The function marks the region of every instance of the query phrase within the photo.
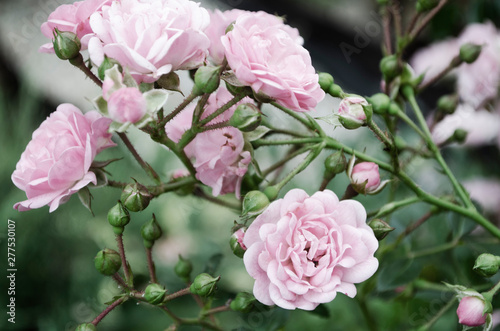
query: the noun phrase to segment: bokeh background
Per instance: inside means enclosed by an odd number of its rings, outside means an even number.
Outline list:
[[[76,69],[52,56],[36,52],[39,46],[47,42],[38,28],[63,0],[1,0],[0,5],[0,151],[0,258],[1,274],[6,274],[7,251],[6,242],[8,218],[16,222],[16,325],[9,324],[4,310],[8,301],[6,276],[0,277],[0,330],[73,330],[79,323],[91,321],[118,292],[114,283],[94,270],[93,258],[100,249],[115,246],[113,233],[106,220],[107,211],[119,199],[120,191],[111,188],[93,189],[93,217],[80,203],[76,196],[50,215],[47,208],[21,213],[11,209],[14,203],[25,199],[24,193],[11,184],[10,176],[33,131],[61,103],[70,102],[85,110],[91,110],[90,100],[100,91]],[[455,249],[422,261],[407,259],[404,252],[395,252],[379,270],[379,281],[370,296],[351,300],[341,295],[316,314],[278,309],[257,311],[250,314],[224,313],[218,316],[224,329],[251,330],[370,330],[360,310],[367,306],[372,311],[378,330],[407,330],[433,316],[452,296],[435,292],[421,292],[416,296],[400,287],[419,275],[432,279],[446,279],[472,285],[484,284],[484,280],[465,271],[464,264],[472,266],[475,255],[483,251],[500,252],[498,247],[484,240],[464,243]],[[300,30],[317,70],[330,72],[345,91],[368,95],[379,92],[381,78],[379,73],[381,25],[374,0],[232,0],[218,1],[201,1],[207,8],[260,10],[286,17],[288,23]],[[179,253],[193,261],[196,273],[216,268],[215,274],[223,274],[216,300],[221,304],[240,290],[251,290],[252,280],[245,272],[242,261],[230,252],[228,241],[231,226],[238,215],[198,198],[182,197],[169,193],[153,201],[145,213],[135,214],[125,233],[126,249],[138,283],[147,284],[147,269],[139,231],[142,224],[155,213],[165,232],[164,238],[155,245],[154,254],[160,281],[172,292],[184,286],[171,271]],[[448,4],[436,18],[407,56],[419,47],[449,35],[457,35],[467,23],[489,20],[500,26],[500,2],[493,0],[463,1]],[[467,179],[476,176],[499,177],[500,154],[496,145],[470,149],[447,148],[446,155],[459,178]],[[161,311],[129,301],[109,314],[99,326],[99,330],[164,330],[171,322]],[[453,234],[471,231],[474,225],[453,215],[444,215],[441,220],[425,226],[404,245],[407,251],[447,242]],[[142,156],[165,177],[180,165],[166,150],[149,142],[144,134],[131,129],[130,136]],[[101,154],[98,159],[125,158],[107,167],[116,180],[129,180],[131,174],[140,181],[146,179],[140,169],[121,144]],[[432,190],[445,190],[435,176],[433,166],[416,162],[413,169],[421,184]],[[314,191],[321,171],[321,160],[297,178],[289,187],[299,186],[310,192]],[[428,209],[424,204],[418,204],[402,213],[396,213],[392,221],[398,232]],[[370,150],[369,133],[354,134],[338,129],[333,134],[353,146]],[[438,96],[452,91],[453,85],[440,84],[423,94],[421,102],[431,110]],[[455,312],[451,309],[432,330],[458,330]],[[188,297],[176,301],[172,309],[183,315],[193,314],[194,302]],[[339,101],[328,98],[317,110],[317,116],[326,116],[334,110]],[[328,187],[341,195],[348,181],[339,177]],[[343,43],[356,45],[360,51],[346,57],[339,46]],[[376,199],[360,197],[369,211],[381,205]],[[401,0],[403,12],[412,10],[415,1]],[[277,149],[258,152],[263,159],[281,151]],[[189,81],[182,88],[189,90]],[[181,99],[173,97],[172,104]]]

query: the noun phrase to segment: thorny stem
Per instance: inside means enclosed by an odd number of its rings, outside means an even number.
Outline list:
[[[214,197],[205,193],[201,188],[197,188],[194,193],[195,196],[202,198],[208,201],[221,206],[232,209],[238,212],[242,211],[241,210],[241,205],[238,201],[237,203],[224,200]]]
[[[130,287],[134,287],[131,281],[130,273],[128,265],[126,258],[125,253],[123,242],[123,234],[118,234],[120,235],[116,235],[116,239],[120,257],[121,257],[122,265],[124,272],[126,284]]]
[[[148,269],[150,276],[151,282],[154,283],[158,283],[156,275],[154,262],[152,256],[152,248],[146,248],[146,252]]]
[[[116,300],[103,311],[91,322],[94,326],[97,326],[98,322],[99,324],[103,318],[110,312],[119,305],[127,299],[122,297]]]
[[[309,121],[298,114],[298,113],[291,110],[275,102],[270,103],[275,107],[281,110],[285,113],[301,123],[307,128],[309,129],[314,130],[314,128]]]
[[[122,277],[120,276],[118,272],[112,275],[113,280],[119,285],[117,286],[119,286],[125,289],[127,289],[129,288],[127,284],[123,281]]]
[[[138,153],[128,138],[126,134],[122,132],[118,132],[118,135],[124,143],[139,164],[144,170],[152,179],[158,183],[161,183],[160,177],[148,163],[146,163]]]
[[[281,160],[272,165],[268,168],[266,170],[262,171],[262,176],[265,177],[274,171],[279,168],[292,159],[301,154],[306,152],[306,151],[311,149],[311,147],[309,146],[305,146],[293,152],[292,152],[287,155]]]
[[[75,58],[69,60],[70,63],[74,66],[78,68],[89,78],[94,82],[97,86],[102,87],[102,83],[97,76],[95,76],[93,72],[85,65],[83,58],[83,57],[80,52]]]
[[[183,109],[193,101],[197,96],[195,93],[192,93],[186,97],[173,111],[163,118],[159,124],[158,123],[158,127],[164,127],[166,123],[167,123],[180,113]]]
[[[459,56],[455,56],[447,67],[430,79],[425,83],[420,85],[418,88],[418,92],[420,92],[433,85],[434,84],[446,75],[452,70],[459,66],[459,65],[463,63]]]
[[[190,291],[190,287],[186,287],[188,288],[185,288],[169,295],[165,296],[164,301],[165,302],[172,300],[181,296],[183,296],[191,293]]]
[[[410,33],[410,37],[413,41],[427,25],[430,21],[441,9],[447,2],[449,0],[441,0],[436,7],[431,10],[422,20],[420,24]]]
[[[245,97],[248,96],[244,93],[242,93],[235,96],[228,102],[222,106],[214,112],[203,119],[199,121],[198,125],[201,127],[207,124],[212,120],[226,111],[230,108],[235,105]]]
[[[214,314],[221,312],[223,312],[231,310],[229,304],[225,304],[227,305],[217,307],[215,308],[210,309],[202,313],[203,316],[206,316]]]

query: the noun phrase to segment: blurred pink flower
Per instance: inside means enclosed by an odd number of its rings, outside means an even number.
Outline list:
[[[261,17],[269,19],[271,21],[275,20],[275,25],[279,26],[284,30],[288,32],[292,38],[296,40],[297,44],[303,45],[303,40],[300,36],[298,30],[288,25],[284,24],[284,20],[281,18],[262,11],[254,12],[236,9],[228,10],[223,12],[217,9],[210,13],[211,19],[210,18],[211,23],[205,30],[206,35],[208,36],[211,42],[209,49],[209,58],[212,63],[216,65],[222,64],[224,57],[224,48],[221,42],[221,37],[224,36],[229,25],[235,21],[240,16],[244,14],[250,14],[256,17]]]
[[[74,33],[82,42],[82,48],[83,50],[87,49],[87,39],[83,37],[92,33],[89,22],[90,17],[92,14],[101,10],[103,6],[108,5],[113,1],[111,0],[86,0],[84,1],[79,1],[72,4],[64,4],[60,6],[53,12],[49,16],[47,22],[43,23],[41,27],[41,31],[45,37],[52,39],[54,30],[56,28],[60,31],[68,31]],[[39,51],[45,53],[54,53],[54,51],[52,43],[47,43],[40,47]]]
[[[236,19],[233,30],[229,32],[221,38],[227,60],[237,79],[243,84],[251,87],[258,94],[262,94],[273,99],[278,103],[293,110],[301,112],[309,111],[315,108],[318,102],[324,98],[325,92],[319,87],[318,76],[312,64],[309,52],[297,43],[296,39],[290,36],[289,29],[284,29],[282,25],[276,25],[276,19],[268,15],[257,15],[253,13],[241,15]]]
[[[100,13],[96,13],[91,16],[90,24],[95,36],[89,40],[89,53],[92,61],[97,65],[101,64],[105,55],[118,61],[122,66],[127,67],[134,78],[139,82],[154,82],[162,75],[180,69],[191,69],[201,66],[205,60],[210,41],[203,31],[208,25],[210,21],[208,12],[197,3],[186,0],[123,0],[114,2],[109,6],[104,7]]]
[[[14,208],[20,211],[24,211],[50,205],[50,212],[57,209],[59,205],[67,201],[69,197],[90,183],[96,184],[96,175],[89,169],[96,155],[104,149],[115,145],[111,140],[111,134],[107,133],[111,120],[101,116],[97,111],[91,111],[84,114],[77,108],[70,104],[61,104],[34,132],[32,137],[16,166],[16,170],[12,173],[12,180],[15,185],[26,193],[28,199],[15,204]]]
[[[476,296],[466,296],[461,299],[457,310],[457,314],[459,319],[459,323],[468,326],[473,327],[482,325],[486,322],[486,318],[487,314],[484,314],[485,305],[485,301]]]
[[[336,195],[328,190],[317,192],[309,197],[306,192],[300,189],[295,189],[288,192],[284,198],[272,202],[262,214],[248,227],[243,240],[247,250],[244,255],[244,263],[248,273],[255,279],[253,292],[257,300],[267,305],[275,304],[286,309],[297,309],[312,310],[320,304],[333,301],[338,291],[352,298],[356,295],[355,283],[363,282],[372,276],[378,268],[378,260],[373,256],[378,247],[378,242],[372,230],[366,223],[366,211],[359,202],[352,200],[339,201]]]
[[[497,215],[497,216],[500,221],[500,180],[491,178],[474,178],[463,182],[464,187],[466,188],[470,195],[471,199],[475,201],[483,208],[485,212]]]
[[[114,121],[121,123],[134,123],[138,121],[146,114],[147,108],[146,100],[138,89],[134,87],[124,87],[113,92],[107,100],[108,106],[108,116]]]
[[[235,192],[236,198],[240,197],[241,182],[251,160],[250,152],[244,150],[244,143],[243,134],[238,129],[231,127],[227,127],[220,129],[207,131],[199,134],[186,146],[184,150],[187,156],[195,159],[194,166],[196,170],[196,178],[206,185],[211,186],[213,196]],[[172,120],[165,125],[166,135],[175,142],[179,141],[185,131],[191,128],[195,105],[191,104]],[[224,87],[220,87],[216,93],[211,94],[203,113],[202,120],[232,99],[232,95]],[[229,120],[237,106],[241,103],[253,102],[247,97],[211,121],[209,125]]]

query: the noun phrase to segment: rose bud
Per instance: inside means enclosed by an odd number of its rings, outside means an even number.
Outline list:
[[[158,223],[154,214],[153,213],[153,218],[148,222],[144,224],[141,228],[141,234],[143,239],[144,245],[147,248],[151,248],[156,240],[157,240],[161,237],[162,233],[162,231]]]
[[[241,292],[236,295],[235,299],[231,301],[230,306],[231,309],[235,311],[246,313],[250,312],[253,307],[255,301],[256,301],[255,297],[251,294],[246,292]]]
[[[334,82],[334,79],[332,75],[328,73],[322,72],[318,74],[319,76],[319,84],[321,88],[322,89],[326,92],[328,92],[332,84],[333,86]]]
[[[109,210],[107,217],[109,224],[113,226],[113,231],[118,235],[122,234],[126,225],[130,222],[130,215],[127,209],[123,205],[120,200],[116,205]]]
[[[215,292],[216,288],[216,283],[220,280],[220,276],[216,278],[214,278],[210,275],[206,273],[202,273],[197,276],[196,277],[190,287],[191,293],[204,297],[210,296]]]
[[[341,87],[337,84],[332,84],[329,88],[327,92],[328,92],[332,97],[341,98],[344,96],[344,93]]]
[[[364,106],[369,106],[368,102],[363,98],[359,96],[348,96],[342,100],[339,106],[339,111],[338,111],[340,123],[347,129],[356,129],[363,125],[365,125],[367,120],[367,116],[365,112]]]
[[[75,331],[95,331],[97,330],[95,326],[91,323],[86,323],[78,325]]]
[[[384,77],[385,82],[386,81],[391,81],[401,73],[402,69],[400,66],[396,55],[390,55],[383,58],[382,59],[380,63],[380,69]]]
[[[116,122],[123,123],[137,123],[147,113],[147,102],[143,95],[138,88],[132,87],[125,87],[117,90],[110,95],[107,101],[109,117]]]
[[[247,132],[255,130],[260,124],[262,120],[262,115],[259,109],[254,105],[249,103],[245,103],[238,106],[231,117],[229,121],[229,125],[230,125],[240,130],[240,131]]]
[[[55,53],[60,59],[65,60],[73,59],[77,57],[80,53],[81,47],[81,43],[77,35],[71,32],[67,31],[60,31],[56,28],[54,31],[54,36],[53,45]]]
[[[473,270],[479,274],[484,277],[490,277],[494,275],[498,272],[500,265],[500,257],[488,253],[484,253],[479,255],[475,262]]]
[[[453,114],[455,111],[458,105],[459,101],[458,95],[454,94],[450,94],[452,95],[445,95],[439,98],[437,104],[438,110],[446,114]]]
[[[121,196],[121,200],[126,208],[131,211],[135,212],[143,210],[148,206],[152,196],[145,186],[136,182],[128,185],[123,189]]]
[[[468,326],[473,327],[483,325],[486,321],[487,314],[484,313],[486,305],[484,300],[477,296],[466,296],[461,299],[458,307],[457,312],[459,323]]]
[[[118,252],[111,249],[106,248],[106,249],[99,251],[94,260],[95,268],[102,274],[108,276],[115,274],[119,270],[121,266],[121,258]]]
[[[178,75],[174,72],[170,72],[170,73],[162,75],[156,83],[162,88],[168,90],[181,92],[182,93],[180,89],[180,79]]]
[[[338,151],[333,153],[326,158],[324,162],[325,169],[324,178],[332,179],[335,175],[340,173],[344,171],[346,169],[347,163],[344,153],[342,151]]]
[[[242,216],[247,216],[245,215],[253,216],[261,213],[270,203],[269,199],[266,194],[256,190],[248,192],[245,196],[243,200],[242,207]]]
[[[482,46],[470,43],[466,43],[460,47],[459,58],[464,62],[470,64],[476,61],[476,60],[479,56],[482,50]]]
[[[391,102],[390,97],[383,93],[377,93],[368,98],[368,100],[372,106],[374,112],[378,114],[385,114],[388,110],[390,106]]]
[[[349,162],[348,171],[348,176],[350,180],[352,188],[358,193],[363,194],[375,194],[381,191],[385,186],[388,182],[388,180],[381,182],[380,178],[379,169],[378,165],[372,162],[362,162],[355,165],[354,166],[355,158],[354,155]]]
[[[219,66],[214,67],[208,66],[203,66],[198,69],[195,74],[194,80],[195,84],[197,90],[203,93],[211,93],[215,91],[219,87],[220,81],[220,71],[221,67]]]
[[[230,238],[230,246],[234,254],[242,259],[247,247],[243,244],[243,240],[246,229],[245,227],[241,227],[233,233],[233,234]]]
[[[165,296],[166,292],[165,288],[158,284],[154,283],[148,285],[145,290],[144,298],[146,299],[148,303],[155,305],[161,304]]]
[[[379,241],[385,238],[388,234],[394,230],[395,230],[395,228],[390,226],[389,224],[384,221],[380,219],[374,219],[367,223],[373,231],[375,235],[375,236]]]
[[[175,274],[185,282],[189,282],[190,279],[190,275],[193,269],[192,263],[188,260],[181,257],[183,256],[179,255],[179,259],[174,268],[174,270]]]

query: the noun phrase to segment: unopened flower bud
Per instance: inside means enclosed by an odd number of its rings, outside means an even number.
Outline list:
[[[375,235],[375,236],[379,241],[385,238],[389,233],[395,229],[395,228],[390,226],[389,224],[384,221],[380,219],[372,219],[368,224],[373,231]]]
[[[449,95],[445,95],[439,98],[438,103],[437,101],[437,106],[440,111],[446,114],[453,114],[455,111],[458,105],[459,99],[457,95],[456,94],[453,94]]]
[[[472,327],[483,325],[486,321],[487,314],[485,312],[486,303],[483,299],[478,296],[466,296],[461,299],[457,310],[457,314],[459,321],[459,323],[467,326]]]
[[[391,115],[396,116],[400,111],[401,113],[401,109],[397,103],[393,102],[392,101],[388,109],[388,113]]]
[[[210,66],[202,66],[196,71],[194,79],[195,85],[202,93],[211,93],[215,91],[219,87],[220,81],[220,71],[221,67],[219,66],[214,67]]]
[[[165,288],[159,284],[153,283],[147,286],[144,293],[144,297],[147,301],[149,303],[155,305],[161,304],[165,296],[166,292]]]
[[[240,228],[234,232],[230,238],[230,246],[234,254],[242,259],[247,247],[243,244],[243,240],[246,229],[245,227]]]
[[[263,192],[267,197],[270,200],[268,201],[272,201],[276,199],[278,195],[279,191],[275,186],[269,186],[265,188]]]
[[[188,260],[181,257],[183,256],[179,255],[179,259],[174,268],[174,270],[175,274],[185,282],[189,282],[190,279],[190,275],[193,269],[192,263]]]
[[[256,300],[254,296],[251,294],[247,292],[239,292],[236,296],[231,302],[230,304],[230,308],[234,311],[236,311],[246,313],[250,312],[253,307]]]
[[[170,73],[162,75],[156,82],[161,88],[168,90],[175,91],[179,91],[180,93],[180,79],[178,75],[174,72],[170,72]]]
[[[210,275],[206,273],[202,273],[197,276],[196,277],[190,287],[191,293],[204,297],[210,296],[215,292],[216,288],[216,283],[220,280],[220,276],[216,278],[214,278]]]
[[[115,60],[106,56],[105,56],[103,61],[99,67],[98,70],[98,77],[102,80],[106,79],[105,78],[105,72],[110,69],[117,65],[120,72],[124,71],[118,61]]]
[[[120,269],[121,265],[121,258],[118,252],[111,249],[106,248],[106,249],[99,251],[96,256],[94,260],[95,267],[101,274],[109,276],[114,274]]]
[[[240,131],[247,132],[255,130],[260,124],[262,120],[262,115],[259,109],[254,105],[249,103],[245,103],[238,106],[231,117],[229,121],[229,125],[239,129]]]
[[[460,144],[464,143],[467,137],[468,133],[466,130],[460,129],[456,129],[454,132],[452,137],[453,141],[454,141]]]
[[[366,99],[371,103],[374,112],[378,114],[385,114],[388,110],[391,103],[390,97],[383,93],[377,93]]]
[[[54,35],[53,46],[55,54],[62,60],[67,60],[76,58],[80,53],[81,47],[81,43],[77,35],[71,32],[67,31],[60,31],[56,28],[54,31]]]
[[[333,153],[326,158],[324,162],[325,170],[324,177],[327,178],[332,178],[337,174],[341,173],[345,170],[347,165],[347,161],[343,151],[338,151]]]
[[[270,201],[266,194],[256,190],[254,190],[247,193],[244,198],[242,204],[242,217],[247,215],[252,216],[259,214],[269,205]]]
[[[361,126],[366,124],[367,118],[364,107],[369,106],[368,102],[362,97],[353,95],[345,98],[340,103],[338,112],[339,116],[339,120],[343,127],[347,129],[356,129]]]
[[[416,6],[417,11],[420,13],[428,11],[434,8],[438,5],[439,1],[440,0],[418,0]]]
[[[97,330],[95,326],[91,323],[85,323],[78,325],[75,330],[76,331],[95,331]]]
[[[342,98],[344,93],[342,89],[339,85],[334,83],[335,84],[330,85],[330,86],[327,92],[329,94],[333,97]]]
[[[390,82],[391,81],[401,73],[401,68],[398,62],[397,56],[395,55],[390,55],[383,58],[380,63],[380,69],[383,75],[385,80]]]
[[[332,75],[328,73],[322,72],[320,73],[319,74],[319,84],[321,88],[322,89],[326,92],[328,93],[329,89],[334,82],[334,79]]]
[[[484,253],[479,255],[475,262],[473,269],[477,273],[484,277],[490,277],[496,274],[500,267],[500,257],[488,253]]]
[[[459,56],[462,61],[469,64],[474,62],[479,56],[481,52],[483,46],[471,43],[467,43],[463,45],[460,48]]]
[[[110,209],[107,215],[108,222],[113,228],[115,234],[119,235],[123,233],[125,227],[130,221],[130,216],[129,212],[123,205],[120,200],[116,205]]]
[[[254,100],[255,100],[260,103],[270,103],[276,100],[273,99],[273,98],[266,94],[260,91],[258,92],[253,91],[253,93],[252,95]]]
[[[369,194],[371,195],[376,194],[382,190],[388,182],[388,180],[381,182],[380,177],[378,164],[371,162],[362,162],[355,165],[355,158],[356,157],[352,156],[348,166],[347,172],[351,183],[352,188],[359,194]]]
[[[144,224],[141,228],[141,233],[145,247],[147,248],[151,248],[156,240],[157,240],[161,237],[162,233],[162,231],[158,223],[154,214],[151,220]]]
[[[144,185],[135,182],[135,183],[127,185],[123,190],[121,196],[121,200],[126,208],[131,211],[135,212],[144,210],[149,204],[152,197],[151,193],[147,189]]]

